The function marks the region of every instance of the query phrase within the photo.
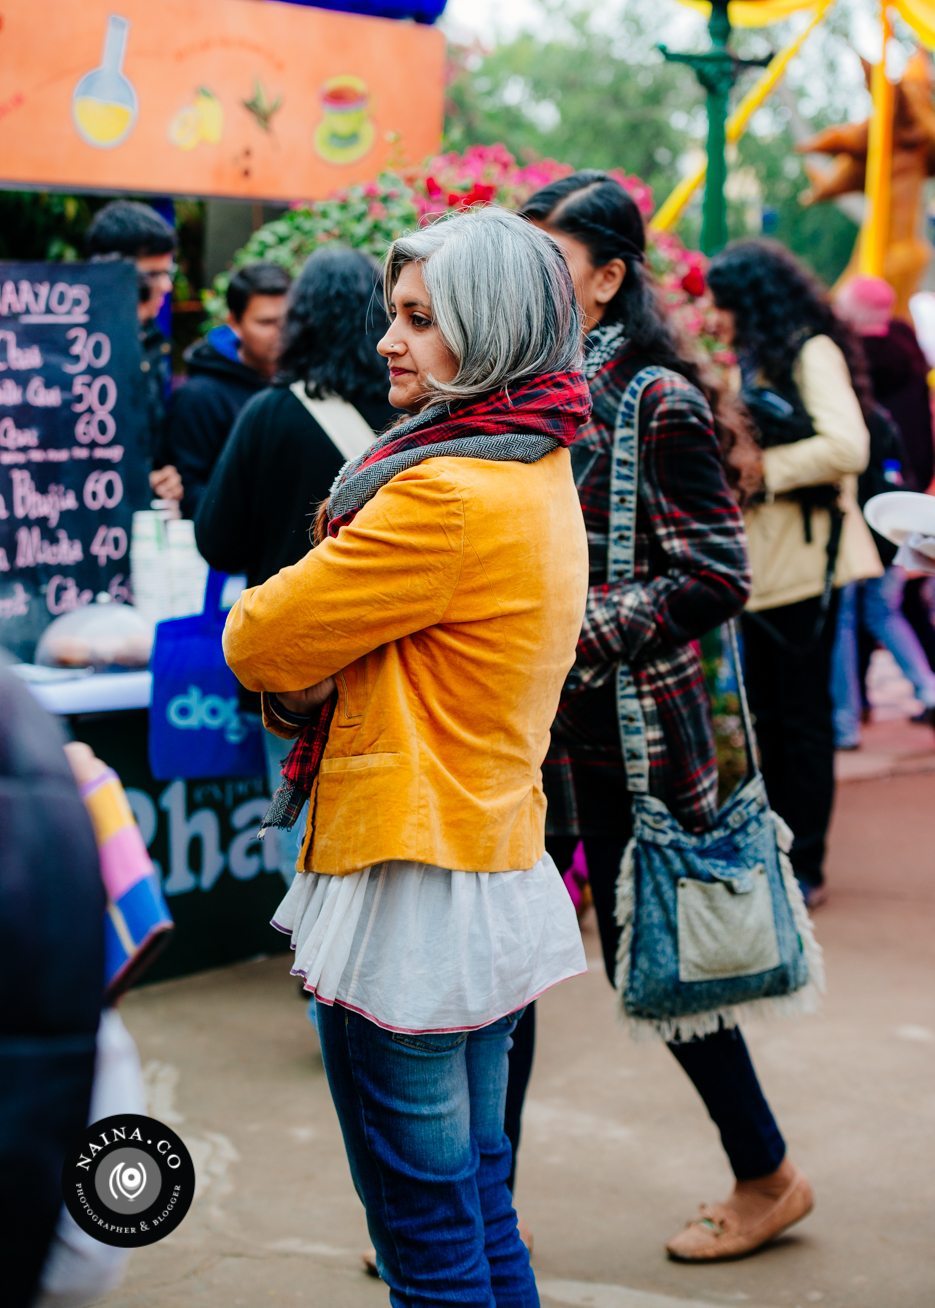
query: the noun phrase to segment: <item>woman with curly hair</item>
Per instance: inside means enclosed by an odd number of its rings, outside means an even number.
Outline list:
[[[851,582],[880,575],[880,560],[856,502],[856,483],[869,458],[869,436],[864,416],[873,405],[858,344],[811,273],[780,245],[762,239],[734,243],[712,261],[707,278],[718,314],[720,336],[737,353],[745,398],[756,421],[762,450],[759,488],[745,511],[753,587],[743,624],[749,696],[756,720],[763,772],[772,807],[787,821],[795,837],[790,859],[812,907],[823,901],[825,844],[834,799],[834,742],[830,683],[839,589]]]
[[[572,678],[566,683],[545,771],[551,851],[558,867],[567,867],[579,835],[583,841],[608,980],[614,985],[620,928],[615,918],[616,887],[623,854],[632,833],[632,815],[615,686],[617,665],[623,660],[632,670],[647,727],[651,787],[688,830],[700,832],[712,825],[718,813],[718,774],[709,703],[697,639],[739,613],[749,592],[749,575],[742,516],[724,464],[747,464],[752,445],[739,414],[691,357],[661,312],[645,265],[645,231],[638,208],[623,188],[604,172],[582,171],[544,187],[525,203],[523,214],[550,234],[566,255],[585,316],[585,367],[594,409],[572,451],[572,465],[587,528],[590,564],[588,600]],[[672,1259],[704,1263],[751,1253],[807,1214],[812,1205],[812,1187],[790,1160],[739,1029],[721,1028],[709,1037],[669,1045],[718,1127],[736,1182],[726,1202],[708,1206],[665,1246]],[[622,403],[630,381],[647,365],[664,369],[643,391],[638,420],[639,466],[634,579],[608,581],[612,462]],[[508,1110],[508,1130],[515,1144],[533,1042],[529,1009],[516,1034]]]

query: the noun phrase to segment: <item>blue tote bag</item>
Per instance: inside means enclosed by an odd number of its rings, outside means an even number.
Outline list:
[[[813,1010],[825,985],[822,958],[788,854],[793,836],[771,808],[756,763],[755,743],[734,626],[729,624],[729,644],[740,704],[748,761],[747,776],[720,811],[712,829],[699,833],[687,832],[660,799],[649,793],[649,761],[642,709],[633,676],[625,662],[616,666],[616,691],[622,727],[621,740],[633,810],[633,836],[625,852],[617,887],[617,920],[622,929],[617,958],[616,984],[624,1017],[632,1033],[681,1042],[712,1033],[751,1015],[788,1014]],[[633,578],[639,467],[638,418],[642,390],[665,370],[648,366],[630,381],[618,414],[612,469],[609,580]]]
[[[149,761],[153,776],[159,780],[265,775],[265,758],[259,717],[241,710],[238,682],[226,664],[221,647],[226,614],[220,605],[227,574],[209,571],[203,613],[158,623],[151,663],[153,682],[149,736]]]

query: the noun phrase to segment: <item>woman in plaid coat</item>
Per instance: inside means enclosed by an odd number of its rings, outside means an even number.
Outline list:
[[[643,266],[646,235],[638,209],[620,185],[604,173],[587,171],[562,179],[534,194],[523,213],[551,234],[566,254],[587,323],[586,370],[594,409],[571,454],[589,540],[590,586],[575,668],[566,684],[546,771],[551,851],[559,868],[567,866],[579,835],[583,840],[607,973],[613,985],[619,930],[615,917],[615,891],[622,855],[631,833],[630,803],[621,748],[614,674],[617,661],[626,659],[634,672],[648,734],[650,786],[689,830],[703,831],[716,817],[718,777],[715,747],[698,639],[742,610],[750,583],[742,516],[725,472],[725,445],[732,445],[734,464],[742,467],[751,445],[741,424],[721,404],[717,392],[686,359],[661,315]],[[761,1089],[740,1030],[723,1028],[710,1037],[668,1046],[695,1086],[718,1129],[737,1181],[727,1202],[708,1206],[666,1245],[671,1257],[686,1261],[712,1261],[752,1252],[808,1213],[813,1201],[809,1182],[787,1157],[784,1141]],[[618,407],[630,379],[647,364],[668,369],[645,390],[639,416],[640,468],[634,580],[607,583],[612,451]],[[520,1030],[509,1126],[517,1136],[524,1034],[531,1059],[531,1030]]]

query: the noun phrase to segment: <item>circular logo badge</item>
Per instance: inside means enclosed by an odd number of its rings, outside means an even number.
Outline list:
[[[63,1196],[67,1209],[81,1229],[102,1243],[127,1249],[155,1243],[177,1228],[187,1213],[194,1195],[195,1175],[191,1157],[184,1143],[174,1131],[155,1119],[136,1114],[109,1116],[90,1125],[75,1139],[66,1156],[62,1174]]]

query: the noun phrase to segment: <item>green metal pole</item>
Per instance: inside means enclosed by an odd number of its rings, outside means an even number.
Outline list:
[[[769,58],[741,59],[734,56],[729,49],[731,27],[728,10],[729,0],[712,0],[709,26],[711,49],[701,54],[687,54],[671,51],[663,45],[658,46],[667,61],[685,64],[692,69],[706,93],[708,126],[707,143],[707,178],[704,196],[701,244],[704,253],[711,256],[723,248],[728,239],[725,191],[727,171],[726,156],[726,131],[731,90],[742,70],[748,67],[762,67],[769,63]]]
[[[713,0],[709,28],[712,44],[709,60],[699,74],[707,92],[707,173],[703,205],[701,247],[705,255],[712,256],[726,245],[728,239],[727,216],[725,192],[727,176],[726,145],[726,127],[729,110],[730,92],[736,76],[733,61],[728,49],[731,28],[728,11],[728,0]]]

